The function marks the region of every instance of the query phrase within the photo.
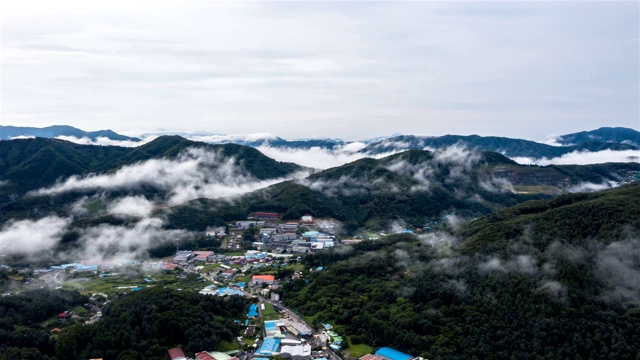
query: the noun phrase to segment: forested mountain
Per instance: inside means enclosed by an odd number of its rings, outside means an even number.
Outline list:
[[[559,157],[570,153],[583,151],[594,152],[605,150],[619,151],[628,150],[637,150],[640,146],[640,132],[633,129],[618,127],[605,127],[594,130],[556,136],[555,141],[559,146],[553,146],[543,143],[527,140],[503,137],[471,135],[466,136],[458,135],[430,136],[401,135],[356,141],[348,141],[324,138],[314,139],[288,140],[268,134],[228,135],[195,135],[183,134],[184,138],[191,136],[204,139],[213,144],[237,144],[256,148],[264,146],[274,148],[299,150],[320,149],[361,153],[369,155],[374,155],[409,150],[442,149],[455,145],[463,146],[481,151],[499,152],[509,157],[524,157],[536,159]],[[19,136],[54,138],[58,136],[73,136],[79,138],[87,137],[95,142],[99,136],[115,140],[141,141],[140,139],[118,135],[110,130],[91,132],[87,132],[68,126],[53,126],[45,128],[31,128],[8,126],[0,126],[0,140],[6,140]],[[344,148],[355,143],[363,143],[352,150]]]
[[[307,213],[319,217],[333,217],[345,222],[352,229],[364,226],[376,228],[383,228],[396,220],[402,220],[413,226],[420,227],[429,219],[438,219],[450,212],[466,217],[474,217],[542,195],[589,188],[586,184],[607,187],[608,182],[620,182],[631,179],[640,172],[640,164],[633,163],[578,166],[522,166],[497,153],[485,153],[470,152],[457,148],[448,152],[434,152],[415,150],[393,155],[382,159],[363,159],[317,173],[300,180],[284,182],[256,192],[244,195],[232,203],[216,200],[200,199],[172,209],[169,215],[171,225],[179,228],[204,229],[210,221],[223,222],[238,218],[251,212],[268,210],[282,213],[283,219],[296,219]]]
[[[118,141],[140,141],[139,138],[125,136],[116,133],[111,130],[104,130],[88,132],[66,125],[56,125],[42,128],[28,127],[6,126],[0,125],[0,140],[9,140],[18,137],[31,137],[54,138],[62,136],[81,138],[88,138],[95,141],[100,137]]]
[[[175,160],[189,149],[201,149],[218,155],[220,159],[214,159],[215,163],[203,165],[213,166],[231,159],[235,165],[243,168],[251,176],[261,180],[284,176],[300,169],[299,165],[279,162],[265,156],[253,148],[232,144],[214,145],[190,141],[177,136],[163,136],[143,145],[133,148],[106,146],[81,145],[62,140],[41,138],[0,141],[0,204],[35,190],[53,185],[58,181],[63,181],[72,176],[85,176],[91,174],[112,173],[126,166],[154,159],[164,159]]]
[[[528,202],[473,222],[459,234],[437,233],[419,237],[395,235],[379,241],[362,243],[345,250],[314,254],[304,258],[306,267],[324,266],[324,270],[316,273],[307,281],[293,280],[285,286],[284,302],[317,323],[330,322],[340,334],[349,334],[349,344],[366,343],[373,346],[389,345],[416,356],[432,359],[634,359],[640,352],[640,244],[637,233],[640,210],[640,185],[593,194],[572,194],[553,199]]]
[[[484,137],[476,135],[465,136],[455,135],[449,135],[434,137],[407,135],[402,135],[381,140],[367,145],[361,152],[369,154],[378,154],[401,150],[416,149],[440,149],[458,145],[481,150],[501,153],[508,157],[553,158],[577,151],[587,151],[594,152],[608,149],[617,151],[624,150],[638,150],[636,145],[605,142],[592,139],[569,146],[553,146],[532,141],[500,137]]]
[[[190,357],[204,349],[218,349],[222,342],[232,342],[240,327],[233,321],[245,314],[248,305],[245,299],[237,296],[225,299],[185,292],[178,292],[157,287],[130,294],[114,301],[105,307],[100,321],[89,325],[79,324],[68,326],[58,335],[51,338],[48,329],[38,324],[68,306],[82,305],[82,297],[76,293],[49,292],[50,297],[43,297],[43,291],[24,294],[7,298],[0,298],[0,354],[0,360],[55,358],[61,360],[71,360],[95,358],[103,358],[107,360],[124,359],[164,359],[168,348],[182,346]],[[31,312],[42,313],[36,317]],[[14,325],[22,329],[14,331]],[[20,311],[20,316],[11,316]],[[62,302],[61,298],[69,299]]]
[[[557,143],[567,146],[593,141],[625,144],[629,144],[635,146],[640,146],[640,132],[633,129],[618,127],[605,127],[590,131],[584,131],[560,136],[555,139]]]

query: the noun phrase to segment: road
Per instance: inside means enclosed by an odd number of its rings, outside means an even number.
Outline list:
[[[314,341],[317,341],[319,346],[320,344],[325,349],[325,344],[320,342],[318,339],[318,333],[314,327],[309,324],[303,319],[296,314],[292,311],[285,307],[282,303],[269,300],[262,297],[258,295],[259,302],[266,302],[284,309],[289,317],[294,320],[300,322],[304,324],[311,329],[312,329],[312,333],[314,337]],[[329,360],[341,360],[343,359],[330,348],[331,347],[326,347],[326,351]]]

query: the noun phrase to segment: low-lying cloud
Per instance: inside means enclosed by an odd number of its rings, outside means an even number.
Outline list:
[[[111,174],[94,174],[86,176],[73,176],[51,187],[34,191],[29,195],[54,195],[70,191],[117,190],[138,190],[150,187],[167,193],[165,202],[171,205],[176,205],[198,198],[228,198],[263,188],[282,181],[307,176],[307,172],[296,173],[283,178],[267,180],[258,180],[241,166],[236,164],[235,158],[226,158],[215,152],[203,149],[192,148],[185,151],[175,159],[153,159],[123,167]]]
[[[640,150],[628,150],[616,151],[608,149],[596,152],[582,151],[576,151],[552,159],[544,158],[518,157],[514,157],[511,159],[521,164],[530,164],[542,166],[553,165],[584,165],[604,163],[615,162],[640,162]]]
[[[288,162],[292,162],[302,166],[320,169],[326,169],[339,166],[364,158],[374,158],[378,159],[398,152],[400,151],[396,151],[373,155],[359,152],[365,145],[362,143],[351,143],[344,146],[337,147],[332,150],[318,147],[304,148],[286,148],[272,147],[268,145],[259,146],[257,149],[267,156],[279,161]]]
[[[70,223],[69,219],[62,218],[55,216],[50,216],[35,220],[10,221],[4,224],[0,231],[0,254],[15,254],[32,255],[52,250],[59,242]]]

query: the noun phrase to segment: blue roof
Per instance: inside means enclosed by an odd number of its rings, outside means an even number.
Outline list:
[[[321,271],[324,269],[322,268],[324,267],[320,266],[316,268],[316,271]]]
[[[316,236],[320,234],[318,231],[307,231],[309,232],[304,232],[302,235],[306,237],[309,236]]]
[[[226,287],[224,287],[218,289],[218,296],[231,295],[243,295],[243,292],[238,290],[230,289]]]
[[[249,311],[247,316],[250,317],[257,317],[258,315],[257,308],[257,304],[252,304],[250,307]]]
[[[414,359],[414,356],[407,354],[391,348],[385,347],[383,347],[378,350],[375,354],[375,355],[379,355],[392,360],[405,360]]]
[[[280,344],[280,339],[272,338],[265,338],[261,346],[255,353],[259,355],[270,355],[274,352],[276,352]]]

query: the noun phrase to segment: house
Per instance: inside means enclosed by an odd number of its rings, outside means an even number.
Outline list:
[[[186,358],[183,351],[179,348],[173,348],[168,350],[168,355],[171,360],[186,360]]]
[[[314,220],[312,216],[307,214],[301,217],[301,221],[305,223],[313,223]]]
[[[273,284],[276,278],[272,275],[253,275],[251,281],[254,286],[257,285],[261,285],[262,283]]]
[[[254,318],[258,316],[257,304],[251,304],[249,311],[247,316],[250,317]]]
[[[62,330],[59,328],[55,328],[51,330],[50,333],[53,334],[59,334]]]
[[[222,279],[233,279],[235,275],[236,272],[235,269],[230,269],[225,271],[221,274],[218,276]]]
[[[255,336],[256,328],[256,326],[255,325],[251,325],[249,326],[248,326],[245,332],[245,337],[251,337]]]

